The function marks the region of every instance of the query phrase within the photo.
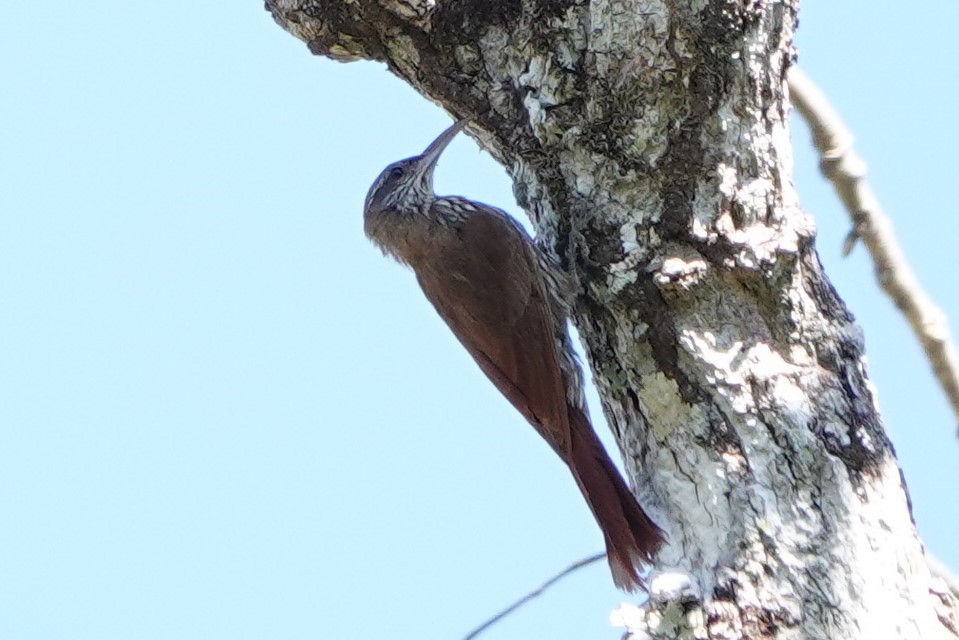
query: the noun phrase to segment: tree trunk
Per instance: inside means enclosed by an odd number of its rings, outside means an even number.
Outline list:
[[[814,223],[800,210],[793,186],[785,77],[792,58],[797,5],[793,1],[648,0],[267,0],[267,8],[282,27],[308,43],[311,52],[340,60],[375,59],[456,116],[472,118],[471,133],[511,174],[517,199],[533,220],[541,242],[555,253],[580,285],[575,317],[610,423],[641,501],[666,531],[670,544],[656,559],[648,603],[631,617],[632,633],[657,638],[956,638],[956,601],[934,589],[912,520],[908,496],[866,376],[861,332],[824,275],[814,247]]]

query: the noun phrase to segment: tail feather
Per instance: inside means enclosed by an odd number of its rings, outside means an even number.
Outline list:
[[[645,513],[603,447],[585,414],[580,409],[570,408],[571,434],[569,466],[605,537],[608,561],[616,586],[625,591],[632,592],[645,587],[639,572],[643,564],[649,562],[665,540],[663,533]]]

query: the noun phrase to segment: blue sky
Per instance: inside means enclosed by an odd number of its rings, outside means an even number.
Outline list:
[[[483,377],[424,301],[410,273],[384,259],[362,236],[361,208],[368,186],[386,163],[419,152],[451,120],[376,63],[339,64],[312,56],[253,2],[228,12],[214,3],[127,3],[108,0],[94,5],[67,4],[41,12],[23,2],[6,7],[0,31],[0,225],[0,434],[0,549],[0,636],[7,639],[200,638],[454,638],[557,569],[602,547],[601,536],[563,467]],[[959,134],[955,119],[954,32],[959,5],[934,1],[935,21],[917,12],[877,11],[863,2],[806,2],[800,28],[801,62],[851,124],[875,186],[923,283],[952,318],[959,317],[954,261],[954,208],[947,199]],[[795,128],[796,181],[804,205],[817,219],[819,250],[835,285],[865,328],[871,373],[912,494],[915,516],[928,549],[959,570],[955,422],[903,320],[878,290],[863,249],[842,260],[838,250],[849,223],[817,169],[805,129]],[[616,638],[607,613],[625,598],[610,586],[605,565],[596,565],[577,574],[490,632],[488,638]],[[517,211],[505,173],[465,135],[455,141],[441,163],[436,187]]]

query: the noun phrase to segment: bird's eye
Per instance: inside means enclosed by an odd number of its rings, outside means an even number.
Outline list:
[[[403,167],[398,166],[393,168],[390,172],[391,177],[396,178],[402,177],[404,175],[405,171]]]

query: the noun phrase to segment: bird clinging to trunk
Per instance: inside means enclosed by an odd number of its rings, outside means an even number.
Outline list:
[[[643,586],[639,571],[664,542],[663,534],[644,512],[602,446],[590,422],[584,400],[582,372],[574,354],[566,324],[573,292],[568,277],[532,240],[517,222],[500,209],[458,197],[438,197],[433,190],[433,173],[441,153],[467,122],[463,119],[442,133],[422,154],[390,164],[373,183],[366,198],[364,216],[366,235],[387,254],[412,268],[426,297],[491,381],[540,434],[568,466],[604,534],[613,580],[620,589],[632,591]]]

